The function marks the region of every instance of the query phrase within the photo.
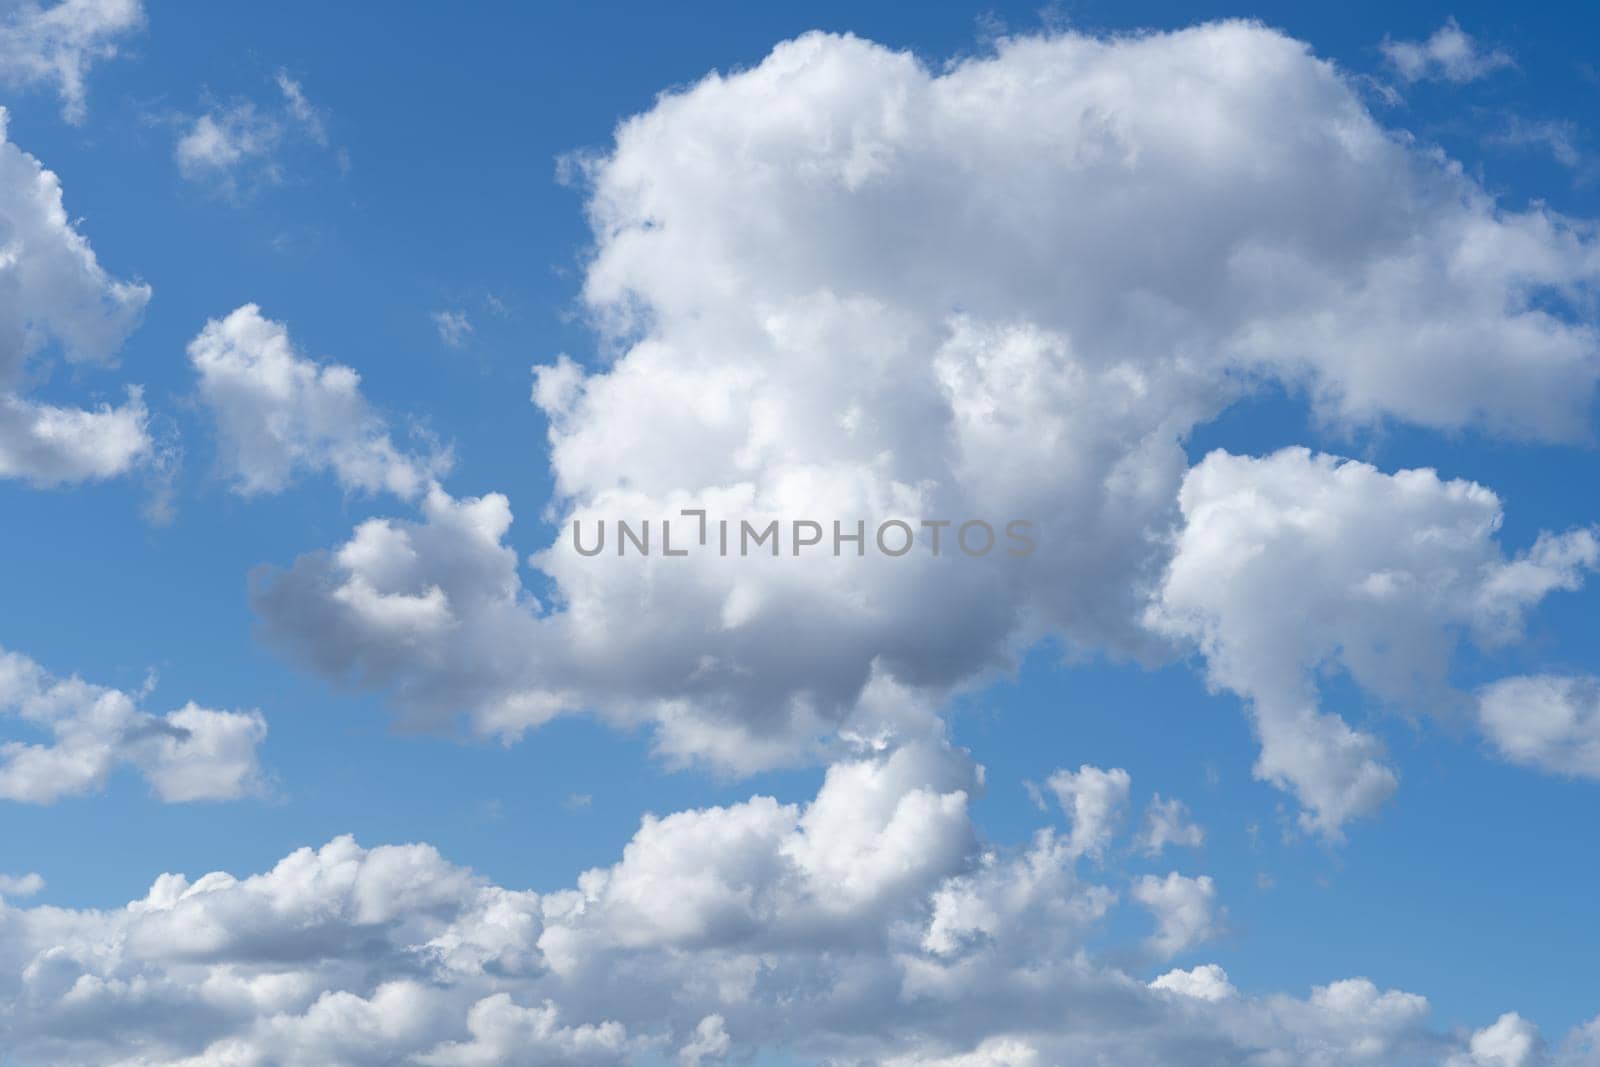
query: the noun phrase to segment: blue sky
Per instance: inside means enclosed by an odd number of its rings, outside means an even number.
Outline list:
[[[566,354],[596,376],[618,359],[582,292],[597,249],[587,180],[561,160],[613,157],[617,124],[708,74],[757,67],[778,43],[814,29],[854,34],[940,70],[957,58],[992,56],[997,36],[1178,30],[1219,17],[1255,17],[1329,61],[1377,124],[1460,163],[1462,176],[1510,213],[1542,208],[1578,221],[1600,217],[1600,161],[1590,120],[1600,93],[1594,15],[1575,6],[1515,11],[1496,6],[1061,4],[1040,15],[1035,5],[700,5],[691,12],[630,5],[393,5],[382,13],[321,5],[175,7],[154,3],[89,75],[86,118],[69,123],[51,83],[10,86],[8,141],[59,175],[68,215],[110,277],[148,283],[153,296],[110,368],[64,366],[44,351],[31,366],[30,397],[57,404],[120,403],[125,384],[142,383],[152,439],[177,459],[163,471],[146,461],[120,477],[51,487],[0,477],[0,646],[62,676],[133,692],[153,678],[142,708],[258,709],[268,725],[258,786],[239,799],[168,804],[126,766],[97,788],[47,804],[3,802],[3,873],[44,877],[27,906],[112,910],[141,897],[162,872],[265,872],[291,851],[350,833],[366,848],[422,841],[496,885],[553,894],[621,856],[644,816],[740,803],[759,793],[805,805],[837,756],[806,754],[761,767],[676,760],[657,751],[652,717],[565,715],[511,740],[434,717],[428,730],[397,726],[395,688],[340,685],[273,640],[248,586],[347,539],[363,520],[412,517],[412,504],[311,469],[278,492],[241,494],[186,348],[205,324],[251,302],[287,329],[301,358],[355,368],[363,395],[402,451],[450,450],[446,488],[457,499],[502,492],[511,502],[518,577],[533,596],[555,591],[528,557],[556,541],[572,498],[556,495],[546,413],[529,403],[530,369]],[[1460,1044],[1510,1010],[1537,1024],[1551,1048],[1600,1011],[1600,930],[1594,922],[1596,769],[1561,775],[1500,759],[1467,706],[1403,706],[1329,668],[1319,706],[1381,742],[1400,779],[1394,796],[1328,835],[1299,822],[1304,796],[1251,774],[1260,750],[1239,690],[1217,681],[1195,641],[1141,663],[1116,647],[1067,649],[1051,633],[1006,639],[1016,668],[971,673],[930,697],[955,745],[986,769],[970,808],[977,834],[1002,849],[1025,849],[1040,825],[1071,821],[1029,792],[1063,767],[1125,767],[1132,779],[1127,829],[1096,868],[1109,884],[1177,869],[1215,879],[1217,916],[1210,942],[1159,963],[1139,954],[1152,920],[1127,900],[1084,944],[1143,982],[1170,968],[1218,963],[1243,997],[1295,996],[1347,976],[1427,996],[1433,1031]],[[1257,458],[1297,444],[1393,471],[1422,467],[1491,487],[1505,507],[1497,545],[1513,558],[1545,531],[1578,531],[1596,522],[1593,440],[1530,441],[1470,419],[1407,418],[1405,403],[1381,400],[1379,419],[1347,419],[1316,408],[1304,374],[1259,373],[1248,395],[1179,436],[1190,467],[1215,450]],[[1600,673],[1594,580],[1529,604],[1518,640],[1453,657],[1447,683],[1461,695],[1511,675]],[[198,120],[248,103],[276,132],[259,158],[186,175],[176,147]],[[1404,77],[1382,43],[1425,41],[1452,19],[1492,61],[1472,78]],[[1131,838],[1153,793],[1182,799],[1206,840],[1194,850],[1146,856]],[[1593,343],[1595,278],[1591,261],[1556,314]],[[66,1044],[15,1036],[17,1063],[75,1062]],[[823,1053],[765,1035],[759,1054],[810,1063]],[[278,78],[298,84],[319,126],[296,120]],[[437,327],[436,313],[462,314],[472,326],[456,345]],[[579,998],[565,1016],[607,1018],[605,1004]],[[38,740],[26,723],[4,716],[5,739]],[[667,606],[656,618],[670,647],[681,624]],[[5,1032],[37,1033],[17,1007]],[[887,1056],[855,1044],[838,1062]],[[1377,1062],[1421,1062],[1415,1045]],[[148,1062],[181,1062],[155,1042]]]

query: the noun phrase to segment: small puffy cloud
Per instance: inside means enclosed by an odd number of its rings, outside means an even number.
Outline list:
[[[1385,57],[1403,79],[1408,82],[1427,80],[1446,81],[1459,84],[1474,81],[1516,64],[1510,54],[1500,49],[1485,49],[1451,17],[1425,41],[1386,40],[1379,46]]]
[[[434,324],[441,342],[451,348],[463,348],[473,332],[473,325],[465,312],[454,310],[433,311],[430,316]]]
[[[36,895],[44,889],[45,882],[41,875],[32,872],[22,875],[0,875],[0,898],[18,899]]]
[[[1058,770],[1044,783],[1058,801],[1070,824],[1068,847],[1075,856],[1102,857],[1124,818],[1132,777],[1120,767],[1106,770],[1085,764],[1076,772]]]
[[[100,791],[118,767],[129,767],[144,777],[159,798],[169,803],[235,799],[260,790],[263,784],[256,753],[268,730],[258,712],[230,712],[205,709],[192,703],[162,716],[139,710],[139,696],[72,678],[55,678],[26,656],[0,649],[0,715],[12,717],[30,733],[48,735],[49,741],[0,741],[0,799],[47,805],[65,797]]]
[[[1139,837],[1139,844],[1148,856],[1159,855],[1168,845],[1197,848],[1205,842],[1204,829],[1190,819],[1187,806],[1178,798],[1166,799],[1156,793],[1147,811],[1145,823]]]
[[[1478,693],[1478,720],[1482,730],[1505,760],[1557,774],[1600,779],[1600,679],[1590,676],[1532,675],[1508,678],[1488,685]]]
[[[227,196],[235,196],[256,186],[282,183],[285,179],[284,154],[298,145],[328,146],[325,114],[309,101],[300,82],[281,69],[274,77],[282,99],[265,105],[243,97],[214,105],[206,111],[187,120],[173,151],[181,175],[188,180],[205,185]]]
[[[85,237],[73,226],[66,211],[58,177],[5,138],[7,114],[0,107],[0,478],[19,478],[44,486],[112,477],[126,472],[152,453],[146,408],[136,387],[121,406],[67,407],[33,401],[25,393],[52,355],[76,365],[110,364],[139,321],[150,294],[149,286],[115,280],[102,269]]]
[[[1191,878],[1172,871],[1164,878],[1151,875],[1142,876],[1134,882],[1131,891],[1132,898],[1150,911],[1156,922],[1156,930],[1146,942],[1148,948],[1162,959],[1171,958],[1216,936],[1215,885],[1209,875]]]
[[[242,495],[283,491],[299,471],[330,471],[346,489],[416,497],[448,464],[447,456],[406,454],[394,445],[384,419],[371,409],[360,390],[360,376],[351,368],[338,364],[320,364],[298,355],[283,324],[265,318],[255,304],[248,304],[221,319],[211,320],[188,346],[188,355],[198,376],[200,398],[214,420],[222,469]]]
[[[0,82],[15,89],[44,84],[53,85],[61,100],[64,119],[80,124],[86,115],[87,75],[94,64],[117,54],[121,40],[144,26],[144,12],[141,0],[66,0],[47,7],[31,0],[13,4],[0,20]]]
[[[1448,666],[1460,633],[1490,648],[1519,638],[1525,615],[1551,591],[1575,589],[1600,559],[1600,539],[1588,528],[1540,538],[1522,554],[1507,558],[1495,538],[1502,518],[1499,498],[1476,483],[1443,480],[1431,469],[1384,473],[1369,465],[1291,448],[1259,459],[1214,452],[1188,473],[1179,499],[1183,520],[1168,569],[1148,618],[1157,629],[1192,640],[1204,656],[1210,682],[1246,698],[1262,745],[1255,775],[1293,791],[1305,807],[1301,823],[1333,837],[1347,820],[1373,811],[1396,789],[1397,775],[1384,760],[1381,743],[1318,706],[1322,672],[1337,668],[1386,704],[1427,711],[1467,701],[1447,685]]]
[[[1150,983],[1151,988],[1160,989],[1210,1002],[1222,1001],[1237,995],[1237,991],[1231,984],[1225,971],[1219,965],[1207,964],[1187,970],[1175,969],[1160,976]]]
[[[1538,1028],[1515,1012],[1504,1013],[1494,1024],[1472,1033],[1467,1051],[1450,1058],[1446,1067],[1534,1067],[1546,1061],[1544,1044],[1540,1037]]]

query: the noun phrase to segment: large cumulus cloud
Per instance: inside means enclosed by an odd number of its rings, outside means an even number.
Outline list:
[[[588,709],[625,724],[651,723],[663,751],[743,770],[816,756],[836,739],[922,731],[900,702],[874,699],[881,681],[914,692],[923,708],[1013,662],[1019,650],[1048,637],[1072,647],[1157,660],[1208,639],[1197,627],[1150,620],[1182,525],[1186,435],[1261,381],[1305,394],[1321,419],[1353,429],[1395,419],[1428,428],[1564,441],[1588,436],[1598,363],[1591,302],[1600,266],[1593,228],[1538,207],[1508,211],[1452,161],[1373,120],[1347,78],[1300,43],[1255,24],[1226,21],[1179,32],[1102,39],[1073,33],[1014,39],[942,71],[860,38],[813,34],[780,45],[757,66],[668,93],[620,127],[609,151],[579,161],[596,241],[582,291],[608,357],[587,370],[565,357],[538,369],[533,400],[548,418],[560,537],[532,559],[548,592],[536,600],[510,541],[511,501],[426,493],[419,518],[373,519],[343,545],[258,577],[254,599],[269,638],[335,679],[387,689],[412,722],[439,724],[465,712],[479,730],[514,735],[561,713]],[[906,557],[661,558],[583,557],[573,550],[570,523],[675,518],[686,508],[737,521],[1032,520],[1039,536],[1032,556],[933,554],[928,539]],[[1329,832],[1386,793],[1392,779],[1366,741],[1314,712],[1272,715],[1260,689],[1241,684],[1263,730],[1265,777],[1298,790],[1314,823]],[[1310,771],[1282,761],[1282,739],[1345,754]],[[1460,621],[1448,608],[1415,622],[1416,643],[1440,646],[1427,629]],[[1305,650],[1283,648],[1274,675],[1298,679]],[[1516,617],[1538,598],[1523,589],[1499,605]]]

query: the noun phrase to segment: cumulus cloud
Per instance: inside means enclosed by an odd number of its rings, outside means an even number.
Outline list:
[[[1120,768],[1105,770],[1085,764],[1076,772],[1058,771],[1047,780],[1046,786],[1054,795],[1069,819],[1071,830],[1068,845],[1075,855],[1101,856],[1124,818],[1131,782],[1128,772]]]
[[[91,684],[76,678],[55,678],[26,656],[0,649],[0,714],[14,717],[30,733],[48,735],[48,742],[0,741],[0,799],[47,805],[65,797],[100,791],[117,768],[127,766],[143,776],[159,799],[170,803],[234,799],[261,789],[262,781],[256,753],[266,734],[266,725],[259,713],[208,710],[191,702],[162,716],[140,710],[140,695]]]
[[[43,486],[111,477],[125,472],[152,452],[146,409],[135,387],[122,405],[75,408],[34,401],[25,394],[42,376],[48,356],[56,356],[72,365],[109,364],[140,318],[151,291],[147,285],[118,281],[107,274],[65,211],[59,179],[36,159],[5,139],[7,113],[0,107],[0,478],[20,478]]]
[[[186,121],[186,128],[175,144],[174,157],[183,177],[233,197],[256,186],[278,184],[285,180],[284,152],[300,143],[327,147],[328,137],[324,113],[309,101],[300,82],[281,69],[274,78],[282,100],[263,105],[244,97],[216,105]]]
[[[1507,678],[1489,685],[1479,692],[1478,715],[1481,728],[1502,756],[1513,763],[1564,775],[1600,779],[1600,679],[1588,676],[1536,675]]]
[[[1151,875],[1142,876],[1134,884],[1131,891],[1132,898],[1149,910],[1155,919],[1157,928],[1147,942],[1147,946],[1164,960],[1184,952],[1216,936],[1217,920],[1214,913],[1216,893],[1214,882],[1209,876],[1188,877],[1172,871],[1164,878]]]
[[[0,875],[0,898],[18,899],[33,896],[44,890],[45,882],[41,875],[32,872],[22,875]]]
[[[1158,855],[1169,845],[1193,848],[1199,848],[1205,841],[1204,829],[1190,819],[1187,806],[1177,798],[1167,799],[1156,793],[1147,810],[1145,824],[1140,836],[1139,845],[1150,856]]]
[[[1527,612],[1551,591],[1575,589],[1600,559],[1600,540],[1591,529],[1541,536],[1528,550],[1507,558],[1496,539],[1502,507],[1494,493],[1472,482],[1443,480],[1430,469],[1386,474],[1367,464],[1291,448],[1259,459],[1212,452],[1186,476],[1180,498],[1183,523],[1150,620],[1154,627],[1193,640],[1203,654],[1210,683],[1247,698],[1261,745],[1256,776],[1293,790],[1304,806],[1303,824],[1333,836],[1347,819],[1373,812],[1396,788],[1397,774],[1384,760],[1381,743],[1319,707],[1320,678],[1335,668],[1387,704],[1418,710],[1440,710],[1466,700],[1447,685],[1451,653],[1463,633],[1489,648],[1517,639]]]
[[[1504,1013],[1494,1024],[1473,1033],[1466,1052],[1452,1057],[1447,1067],[1533,1067],[1546,1061],[1544,1045],[1535,1026],[1515,1012]]]
[[[708,1061],[720,1061],[727,1053],[731,1045],[731,1040],[725,1028],[725,1020],[719,1015],[707,1015],[696,1028],[692,1040],[680,1050],[678,1058],[682,1067],[699,1067]]]
[[[281,492],[299,471],[330,471],[346,489],[416,497],[448,464],[447,456],[406,454],[394,445],[384,419],[371,408],[360,391],[360,376],[342,364],[320,364],[297,354],[284,325],[264,317],[257,306],[249,303],[221,319],[211,320],[188,346],[188,356],[198,376],[200,398],[215,421],[221,467],[241,495]]]
[[[609,152],[580,161],[596,243],[583,297],[614,358],[591,370],[565,358],[537,369],[533,400],[548,419],[560,538],[532,558],[550,595],[536,601],[521,582],[507,498],[426,495],[420,516],[367,523],[350,542],[258,579],[253,600],[271,639],[333,678],[387,690],[409,721],[443,724],[464,713],[480,730],[512,736],[560,714],[588,710],[625,725],[652,724],[661,751],[742,771],[826,755],[826,738],[904,730],[886,686],[933,705],[1050,634],[1074,647],[1159,659],[1191,639],[1186,626],[1147,626],[1144,611],[1168,561],[1189,432],[1262,377],[1305,391],[1325,420],[1353,426],[1388,420],[1533,438],[1584,438],[1599,365],[1589,305],[1600,263],[1591,229],[1539,209],[1506,211],[1461,168],[1380,127],[1342,74],[1295,41],[1252,23],[1224,22],[1169,34],[1016,38],[941,71],[860,38],[813,34],[780,45],[757,66],[672,92],[620,126]],[[650,519],[684,536],[683,508],[748,521],[1032,520],[1040,545],[1030,557],[932,552],[930,530],[906,557],[690,558],[579,556],[570,525]],[[1337,755],[1314,799],[1331,827],[1393,785],[1367,741],[1316,713],[1261,715],[1274,736],[1303,729]],[[1269,761],[1274,780],[1307,775]]]
[[[1424,41],[1385,40],[1380,47],[1386,59],[1405,81],[1440,80],[1459,84],[1479,80],[1501,69],[1516,66],[1512,56],[1499,48],[1485,49],[1459,26],[1453,17]]]
[[[17,89],[44,84],[54,86],[61,100],[65,120],[80,124],[86,116],[87,76],[95,62],[116,56],[121,40],[143,26],[144,16],[141,0],[68,0],[46,7],[30,0],[11,5],[0,23],[0,82]]]
[[[525,1007],[515,1004],[509,994],[494,994],[471,1006],[466,1023],[472,1038],[464,1042],[450,1042],[414,1058],[423,1067],[509,1067],[513,1065],[606,1065],[626,1062],[629,1046],[625,1029],[614,1021],[570,1027],[560,1025],[558,1009],[549,1001],[537,1007]]]
[[[1048,826],[1019,850],[984,846],[965,813],[978,768],[943,744],[921,743],[833,764],[814,799],[799,805],[759,796],[738,804],[646,817],[618,860],[546,895],[498,886],[421,844],[363,848],[347,837],[295,852],[261,875],[160,876],[146,895],[122,908],[84,911],[0,904],[0,1017],[11,1052],[30,1063],[263,1067],[286,1062],[365,1067],[405,1062],[444,1066],[743,1061],[758,1053],[834,1063],[934,1064],[1113,1063],[1155,1067],[1245,1062],[1335,1065],[1442,1061],[1490,1046],[1431,1031],[1426,999],[1354,978],[1318,986],[1307,996],[1242,996],[1214,964],[1143,979],[1089,953],[1089,939],[1103,939],[1117,892],[1082,878],[1067,843]]]
[[[1167,990],[1178,994],[1212,1002],[1224,1000],[1237,995],[1237,991],[1231,984],[1226,973],[1220,966],[1213,964],[1204,964],[1188,970],[1175,969],[1160,976],[1150,983],[1151,988]]]

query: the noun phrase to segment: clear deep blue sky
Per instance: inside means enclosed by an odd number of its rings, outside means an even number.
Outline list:
[[[511,539],[524,554],[549,541],[539,516],[549,491],[543,423],[528,402],[529,366],[563,352],[593,360],[596,343],[573,310],[587,236],[580,194],[556,180],[559,155],[607,145],[614,126],[666,88],[759,60],[777,41],[812,28],[855,32],[938,62],[979,48],[992,19],[1018,31],[1040,26],[1035,4],[700,4],[691,18],[674,5],[391,4],[157,4],[127,55],[95,69],[85,125],[65,125],[50,94],[13,96],[10,139],[62,176],[68,207],[113,275],[147,280],[155,295],[115,374],[91,378],[113,398],[121,378],[146,383],[149,406],[182,431],[185,451],[173,523],[155,527],[139,519],[143,491],[134,481],[47,492],[0,481],[0,642],[59,672],[135,690],[152,668],[160,680],[148,707],[262,708],[272,727],[262,758],[279,783],[271,800],[164,807],[131,775],[98,796],[0,809],[5,869],[45,873],[49,903],[111,907],[138,896],[161,871],[262,870],[291,849],[350,831],[364,844],[425,840],[504,885],[550,890],[617,856],[643,812],[740,799],[762,790],[795,801],[813,792],[820,770],[727,781],[667,770],[649,756],[647,741],[579,720],[557,722],[512,747],[394,734],[377,698],[335,692],[257,644],[245,593],[249,570],[342,541],[360,517],[395,510],[313,477],[281,496],[240,500],[215,475],[183,348],[204,321],[250,300],[289,325],[304,353],[356,366],[375,405],[421,422],[455,446],[454,493],[507,492],[518,517]],[[1549,778],[1484,758],[1472,733],[1414,729],[1345,693],[1333,707],[1383,737],[1406,770],[1401,803],[1354,827],[1342,848],[1283,838],[1283,796],[1250,776],[1255,747],[1233,695],[1208,695],[1195,669],[1061,663],[1042,649],[1013,680],[962,701],[954,733],[989,770],[977,818],[995,841],[1018,841],[1039,822],[1021,783],[1084,762],[1129,769],[1137,799],[1155,788],[1184,797],[1211,835],[1197,865],[1216,874],[1233,933],[1211,953],[1245,990],[1298,989],[1354,973],[1430,996],[1439,1022],[1493,1019],[1509,998],[1553,1034],[1593,1015],[1600,974],[1594,887],[1600,880],[1600,786]],[[1048,17],[1085,29],[1170,28],[1217,16],[1253,16],[1286,30],[1353,72],[1378,71],[1382,38],[1424,38],[1449,17],[1516,56],[1517,69],[1465,86],[1420,84],[1380,117],[1450,151],[1512,206],[1539,199],[1571,215],[1600,216],[1600,148],[1591,125],[1600,103],[1600,13],[1582,6],[1082,3],[1058,5]],[[1250,402],[1195,435],[1192,459],[1219,445],[1250,454],[1302,442],[1395,468],[1423,464],[1492,485],[1507,502],[1506,546],[1595,518],[1599,481],[1594,453],[1400,431],[1330,440],[1292,399]],[[333,152],[303,151],[282,183],[230,201],[177,178],[171,115],[237,95],[267,98],[282,67],[327,114]],[[1554,597],[1535,615],[1529,646],[1497,661],[1463,663],[1463,681],[1536,662],[1600,670],[1593,623],[1600,589]],[[1482,128],[1511,113],[1576,123],[1578,167],[1532,149],[1485,145]],[[467,309],[477,330],[461,350],[440,343],[430,311]]]

